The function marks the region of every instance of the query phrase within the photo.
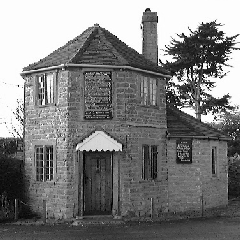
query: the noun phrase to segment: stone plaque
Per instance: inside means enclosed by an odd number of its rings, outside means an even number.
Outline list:
[[[85,72],[84,76],[85,80],[85,113],[84,118],[90,120],[94,120],[111,119],[112,117],[112,76],[111,72],[98,72],[94,71],[96,72]]]
[[[176,141],[176,147],[177,159],[177,163],[192,163],[192,140],[183,140],[181,139]]]

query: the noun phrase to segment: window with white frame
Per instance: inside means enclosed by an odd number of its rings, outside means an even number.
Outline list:
[[[217,147],[215,146],[213,146],[211,150],[211,158],[212,172],[212,176],[217,176]]]
[[[142,146],[142,155],[143,161],[142,178],[145,180],[157,179],[157,159],[158,149],[157,145],[149,145],[145,144],[143,145]]]
[[[140,90],[141,104],[145,105],[156,106],[157,104],[157,80],[153,78],[146,77],[142,77],[140,80]]]
[[[36,87],[36,93],[37,91],[36,97],[37,105],[41,106],[50,105],[54,103],[55,94],[54,87],[54,74],[52,73],[44,73],[46,74],[39,75],[37,76]]]
[[[53,181],[55,176],[55,168],[56,168],[54,152],[54,146],[52,145],[36,145],[35,148],[35,165],[36,181],[44,182],[47,181]]]

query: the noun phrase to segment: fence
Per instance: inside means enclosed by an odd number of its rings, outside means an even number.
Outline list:
[[[231,196],[236,197],[240,196],[240,161],[237,161],[229,164],[228,173],[228,182],[229,188],[228,188],[230,197]]]
[[[0,195],[0,220],[9,220],[13,218],[14,214],[14,206],[12,202],[12,201],[9,200],[5,191],[4,191],[2,195]]]
[[[30,207],[30,206],[21,200],[17,199],[11,200],[9,199],[5,191],[1,196],[0,194],[0,221],[11,221],[15,220],[16,221],[20,218],[18,217],[25,218],[32,218],[37,216],[31,212]],[[43,206],[42,219],[43,223],[46,223],[47,215],[46,200],[43,200]]]

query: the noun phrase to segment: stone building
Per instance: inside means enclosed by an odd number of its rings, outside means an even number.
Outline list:
[[[203,208],[210,208],[227,204],[228,197],[227,186],[227,137],[203,123],[172,107],[166,105],[166,95],[165,88],[167,80],[171,77],[167,71],[158,66],[157,25],[158,18],[156,13],[147,8],[142,17],[143,41],[143,54],[139,54],[108,31],[96,24],[43,59],[24,68],[21,74],[25,81],[25,168],[28,191],[28,201],[34,212],[42,213],[42,200],[47,201],[47,214],[49,218],[68,218],[92,215],[111,215],[115,217],[143,217],[151,215],[157,216],[174,212],[200,212]]]

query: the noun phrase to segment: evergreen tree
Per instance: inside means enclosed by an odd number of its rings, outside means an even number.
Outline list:
[[[211,125],[224,133],[232,138],[232,140],[228,142],[228,156],[234,156],[236,153],[240,155],[240,113],[238,109],[234,110],[236,111],[229,112],[222,115],[220,117],[216,123],[212,123]]]
[[[172,39],[170,45],[166,46],[166,55],[171,55],[174,61],[163,64],[176,78],[179,81],[176,83],[172,80],[169,82],[167,100],[177,106],[191,106],[195,109],[196,117],[201,121],[201,115],[210,112],[213,114],[220,113],[234,108],[229,103],[230,96],[227,94],[220,98],[213,97],[210,93],[211,89],[215,86],[214,78],[223,78],[226,74],[224,66],[229,66],[227,63],[233,50],[240,49],[235,47],[237,38],[239,34],[229,37],[225,36],[225,32],[218,30],[222,25],[215,21],[207,23],[203,23],[198,26],[197,30],[193,31],[189,28],[190,33],[189,35],[181,34],[177,34],[179,40]]]

